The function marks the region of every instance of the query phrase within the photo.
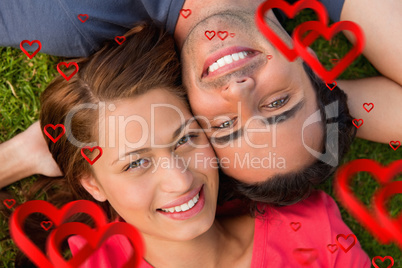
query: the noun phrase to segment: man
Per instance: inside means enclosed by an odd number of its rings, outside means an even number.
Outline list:
[[[18,45],[21,40],[39,39],[42,43],[44,52],[66,56],[83,56],[96,49],[103,40],[121,34],[137,20],[147,18],[147,14],[156,19],[173,33],[183,61],[183,80],[188,89],[189,99],[195,114],[208,119],[205,123],[206,131],[211,138],[220,159],[229,158],[229,164],[222,163],[225,172],[249,184],[264,182],[278,175],[293,173],[314,163],[315,159],[306,148],[321,153],[324,134],[319,124],[313,124],[304,130],[306,139],[301,139],[303,134],[303,124],[317,109],[313,87],[300,59],[289,63],[278,50],[268,42],[256,28],[253,15],[261,0],[245,1],[187,1],[182,5],[182,1],[175,1],[159,3],[150,1],[127,1],[116,6],[98,5],[88,8],[81,1],[65,3],[61,1],[55,6],[43,6],[41,10],[35,2],[35,9],[22,5],[18,5],[18,1],[0,3],[1,14],[4,24],[0,30],[7,37],[2,45]],[[337,8],[328,8],[333,19],[353,20],[363,28],[366,36],[365,54],[380,72],[389,79],[382,77],[352,81],[338,81],[338,85],[348,92],[351,111],[355,118],[364,118],[365,127],[357,132],[360,137],[387,143],[399,134],[398,130],[402,129],[402,122],[381,119],[383,115],[391,116],[402,100],[400,87],[402,80],[399,75],[402,67],[395,55],[401,55],[402,50],[397,41],[402,41],[402,33],[392,31],[391,25],[402,25],[402,19],[397,15],[402,6],[398,3],[381,5],[374,1],[347,0],[342,9],[342,2],[338,2]],[[35,172],[54,176],[60,172],[53,166],[49,172],[45,171],[52,162],[43,146],[44,140],[32,139],[32,135],[41,136],[37,125],[0,147],[0,160],[3,164],[0,168],[0,184],[5,185]],[[277,158],[285,158],[285,168],[252,168],[246,169],[233,166],[236,156],[242,161],[247,157],[261,159],[269,153],[276,153]],[[293,109],[292,117],[288,114],[276,125],[281,137],[276,139],[277,144],[273,149],[272,131],[267,131],[267,124],[257,119],[274,117]],[[39,18],[45,14],[50,18],[60,14],[60,24],[48,28],[28,30],[34,18]],[[382,112],[369,118],[361,108],[363,92],[365,99],[376,100],[376,108]],[[240,65],[216,66],[221,58],[236,53],[245,57]],[[206,38],[205,32],[213,30],[234,33],[236,37],[223,40]],[[271,11],[266,16],[267,21],[284,39],[288,38]],[[18,150],[21,143],[25,143],[25,149],[37,155],[37,160],[21,162],[23,150]],[[218,146],[228,134],[231,141],[248,138],[239,146]],[[18,11],[29,9],[24,25],[18,18]],[[378,88],[385,88],[393,98],[387,100]],[[369,131],[373,126],[388,130],[380,134]],[[78,14],[87,14],[91,16],[83,23],[77,18]],[[192,11],[188,17],[180,15],[180,8]],[[15,24],[17,32],[10,31],[13,20],[21,22]],[[384,21],[385,16],[393,20],[392,24]],[[207,124],[218,120],[220,124]],[[390,16],[388,12],[395,12],[395,16]],[[247,48],[238,51],[238,46]],[[208,77],[208,71],[215,74]],[[33,140],[28,145],[27,140]],[[297,135],[295,139],[291,134]]]

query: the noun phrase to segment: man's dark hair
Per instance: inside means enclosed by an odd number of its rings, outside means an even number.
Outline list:
[[[250,184],[241,182],[222,174],[221,184],[220,200],[227,200],[237,198],[248,200],[252,214],[258,211],[257,206],[259,202],[270,205],[281,206],[293,204],[307,198],[316,185],[320,184],[327,180],[335,171],[340,160],[348,151],[356,133],[356,129],[352,123],[353,118],[350,116],[347,104],[347,95],[337,86],[331,91],[326,85],[311,69],[307,64],[303,63],[304,68],[311,82],[316,93],[317,104],[320,110],[322,125],[324,132],[323,144],[321,153],[326,154],[325,150],[329,148],[329,152],[333,148],[337,149],[339,153],[335,156],[336,165],[331,165],[318,159],[312,164],[302,170],[295,172],[283,174],[279,174],[262,182]],[[334,118],[327,118],[326,107],[337,101],[338,116]],[[337,123],[337,127],[326,128],[328,123]],[[336,134],[338,134],[338,140],[336,140]],[[327,143],[327,148],[324,147]]]

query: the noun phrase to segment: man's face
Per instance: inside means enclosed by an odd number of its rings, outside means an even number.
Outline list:
[[[238,8],[235,4],[226,6],[226,10],[221,8],[216,12],[206,12],[205,18],[199,18],[188,33],[181,49],[181,55],[183,66],[183,81],[188,90],[189,98],[193,113],[199,117],[199,121],[210,139],[219,158],[225,173],[241,181],[249,183],[264,181],[275,175],[297,171],[313,163],[315,159],[305,148],[302,141],[302,135],[305,144],[316,151],[321,151],[323,136],[322,126],[317,122],[303,129],[303,124],[308,117],[318,110],[315,92],[300,60],[289,62],[256,28],[254,16],[257,5],[253,2],[254,6]],[[271,28],[275,30],[289,43],[290,38],[279,24],[271,11],[267,16]],[[210,40],[205,35],[205,31],[226,31],[236,35],[222,40],[216,36]]]

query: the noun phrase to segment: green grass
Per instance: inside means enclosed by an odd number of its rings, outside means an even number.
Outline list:
[[[40,94],[57,73],[55,66],[61,59],[39,53],[31,61],[18,49],[0,48],[0,142],[4,142],[21,132],[38,119],[40,105],[39,100]],[[346,223],[357,236],[363,248],[371,258],[375,256],[392,256],[395,261],[394,267],[402,267],[401,251],[395,244],[383,245],[379,243],[338,203],[343,218]],[[357,139],[353,144],[343,163],[356,159],[373,159],[383,164],[388,164],[402,157],[402,147],[396,151],[392,150],[388,144],[380,144]],[[341,58],[351,46],[343,35],[339,35],[329,42],[321,38],[313,44],[313,48],[317,53],[320,59],[327,67],[331,66],[330,59]],[[8,224],[7,220],[0,214],[0,267],[13,267],[13,261],[15,257],[16,249],[8,234]],[[353,180],[352,187],[359,199],[367,205],[371,202],[372,195],[380,185],[366,173],[359,173]],[[378,74],[368,61],[361,55],[341,76],[342,79],[348,79],[373,76]],[[32,182],[33,176],[9,186],[7,190],[17,195],[18,201],[23,202],[20,195],[21,187],[25,187]],[[397,195],[390,203],[393,216],[402,209],[402,195]],[[286,23],[290,29],[301,22],[312,18],[311,12],[307,11],[298,16],[295,21]],[[334,197],[332,179],[320,187]],[[401,180],[401,175],[397,179]]]

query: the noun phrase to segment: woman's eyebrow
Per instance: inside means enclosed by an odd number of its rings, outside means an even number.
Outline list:
[[[151,148],[142,148],[140,149],[139,149],[132,151],[126,153],[120,156],[119,157],[119,158],[115,160],[110,164],[112,165],[116,164],[116,162],[129,155],[135,154],[139,154],[137,155],[151,151]]]

